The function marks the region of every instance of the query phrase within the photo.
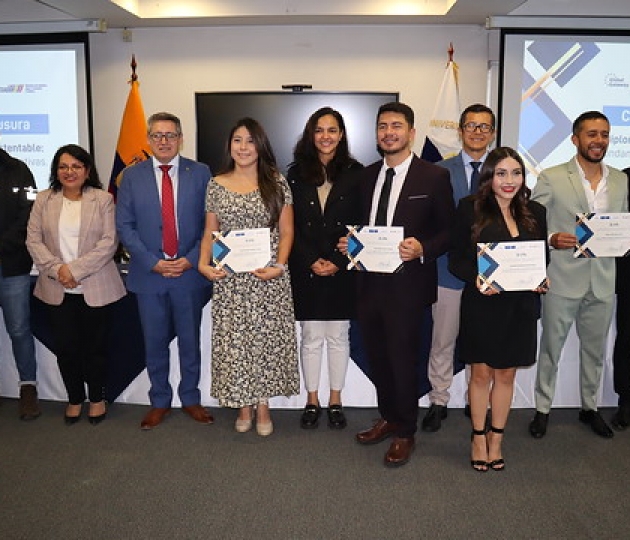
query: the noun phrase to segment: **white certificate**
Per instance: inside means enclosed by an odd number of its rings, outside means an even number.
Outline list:
[[[399,245],[405,237],[403,227],[397,227],[347,226],[349,231],[348,242],[348,256],[349,260],[348,269],[370,272],[389,273],[395,272],[402,263],[399,253]]]
[[[574,253],[574,258],[613,257],[620,257],[628,255],[630,251],[630,213],[590,213],[576,215],[576,229],[577,243]]]
[[[270,228],[257,228],[255,229],[246,229],[222,231],[213,231],[214,240],[212,251],[213,264],[229,273],[249,272],[267,266],[271,260]]]
[[[499,291],[533,290],[542,285],[546,278],[546,257],[545,242],[541,240],[532,241],[485,243],[477,243],[478,274],[482,282],[482,290],[485,290],[491,286]]]

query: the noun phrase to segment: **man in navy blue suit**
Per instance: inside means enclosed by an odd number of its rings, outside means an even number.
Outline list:
[[[449,272],[447,266],[447,255],[442,255],[438,260],[438,293],[436,303],[432,305],[433,327],[432,342],[428,365],[428,377],[432,388],[429,393],[430,407],[422,422],[422,429],[426,432],[437,432],[441,427],[441,423],[447,416],[447,406],[450,396],[449,390],[453,380],[453,364],[456,340],[459,332],[459,317],[461,296],[464,283]],[[469,106],[461,113],[459,124],[459,133],[462,144],[462,151],[455,156],[436,163],[448,170],[456,204],[463,198],[476,192],[478,185],[475,181],[475,168],[479,173],[488,153],[488,148],[495,139],[495,116],[492,110],[485,105],[477,103]]]
[[[179,155],[182,138],[181,122],[175,115],[163,112],[152,115],[148,120],[148,140],[153,157],[124,170],[118,192],[116,218],[117,228],[122,242],[130,254],[127,288],[136,295],[143,332],[147,369],[151,385],[149,392],[151,408],[142,421],[141,428],[147,431],[159,425],[170,411],[173,391],[169,382],[170,362],[169,345],[176,335],[178,340],[180,379],[178,393],[184,412],[200,423],[209,424],[213,422],[212,416],[201,406],[199,388],[201,358],[200,349],[200,330],[202,310],[210,295],[210,283],[197,271],[200,242],[204,228],[206,187],[211,175],[208,167]],[[165,209],[166,201],[170,201],[170,214]],[[170,229],[171,235],[162,234]]]

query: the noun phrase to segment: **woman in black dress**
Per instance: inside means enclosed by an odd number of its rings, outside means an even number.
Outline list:
[[[455,219],[449,262],[450,271],[465,282],[461,305],[459,344],[460,357],[472,367],[468,391],[473,431],[471,464],[476,471],[502,470],[505,466],[501,450],[503,433],[512,402],[514,382],[517,367],[534,365],[537,345],[537,320],[539,316],[539,294],[546,291],[546,284],[532,291],[500,292],[491,286],[483,290],[478,273],[476,243],[484,242],[547,240],[546,213],[544,207],[530,199],[530,190],[525,183],[525,166],[517,152],[507,147],[500,147],[489,153],[481,172],[479,193],[460,200]],[[488,406],[490,404],[492,424],[488,432],[484,429]]]
[[[346,422],[341,400],[349,356],[349,321],[354,315],[354,290],[353,273],[346,270],[348,259],[336,249],[338,238],[347,234],[346,225],[359,223],[360,209],[357,172],[363,168],[350,154],[344,120],[339,112],[329,107],[324,107],[312,114],[294,151],[294,161],[288,172],[288,180],[293,194],[294,206],[294,243],[289,263],[296,319],[301,322],[301,342],[300,353],[305,385],[308,394],[307,403],[299,423],[303,429],[317,428],[321,411],[318,394],[322,354],[326,343],[330,389],[328,412],[328,425],[332,428],[345,428]]]

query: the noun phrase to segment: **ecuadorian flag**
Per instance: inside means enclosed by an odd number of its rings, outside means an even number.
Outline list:
[[[147,159],[151,154],[147,139],[147,125],[139,90],[139,84],[135,70],[136,64],[134,55],[132,59],[132,77],[130,83],[131,87],[124,111],[109,184],[109,190],[115,199],[121,174],[125,167]]]

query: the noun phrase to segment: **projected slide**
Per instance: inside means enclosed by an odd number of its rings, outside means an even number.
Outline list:
[[[86,109],[85,90],[80,91],[84,84],[79,73],[85,73],[76,50],[72,48],[44,50],[40,47],[35,50],[6,50],[0,47],[0,146],[10,154],[26,163],[33,173],[40,189],[48,187],[51,160],[56,150],[64,144],[75,143],[86,145],[87,141],[86,113],[81,111]]]
[[[630,167],[630,72],[625,66],[630,55],[630,41],[607,41],[597,37],[575,36],[511,36],[506,36],[503,114],[501,143],[516,147],[525,160],[528,168],[528,184],[532,185],[541,169],[564,162],[575,156],[575,148],[570,139],[572,122],[581,113],[588,110],[598,110],[607,115],[611,123],[611,136],[606,163],[618,168]],[[629,40],[626,36],[618,40]]]

